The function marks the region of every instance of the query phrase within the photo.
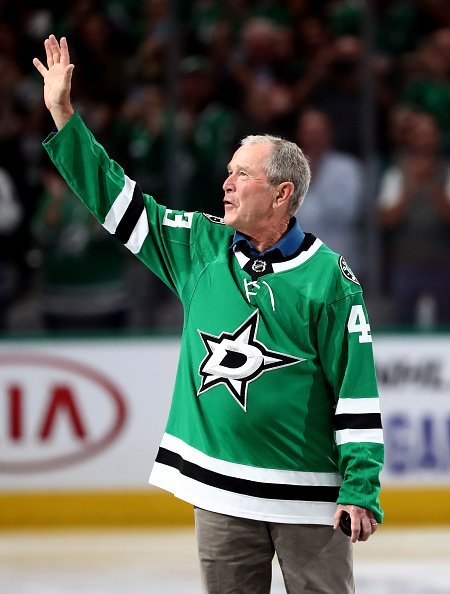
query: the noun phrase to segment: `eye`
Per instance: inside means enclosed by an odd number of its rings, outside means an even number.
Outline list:
[[[248,176],[248,173],[245,171],[242,170],[238,172],[238,175],[241,176]]]

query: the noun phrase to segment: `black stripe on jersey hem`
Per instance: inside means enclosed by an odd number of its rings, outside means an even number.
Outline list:
[[[123,243],[126,244],[129,240],[132,233],[144,209],[144,204],[142,192],[139,185],[136,182],[131,201],[117,227],[114,235]]]
[[[382,429],[381,413],[349,414],[337,414],[335,417],[335,430],[352,429]]]
[[[224,475],[201,467],[184,459],[178,454],[160,447],[155,461],[177,469],[181,474],[204,484],[234,493],[250,496],[269,499],[309,501],[328,502],[336,502],[339,494],[339,487],[331,486],[310,486],[263,483]]]

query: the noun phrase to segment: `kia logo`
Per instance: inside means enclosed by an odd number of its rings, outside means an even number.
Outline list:
[[[113,443],[122,431],[126,420],[126,410],[125,399],[113,382],[100,372],[83,364],[58,357],[36,354],[1,354],[0,359],[0,473],[27,473],[52,470],[78,463],[98,454]]]

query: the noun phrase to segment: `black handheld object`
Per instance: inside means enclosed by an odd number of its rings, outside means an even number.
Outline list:
[[[340,528],[344,534],[350,537],[351,537],[351,518],[348,512],[344,511],[346,512],[343,512],[340,518]]]

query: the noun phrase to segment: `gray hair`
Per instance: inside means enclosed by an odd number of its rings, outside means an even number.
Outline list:
[[[280,137],[265,134],[263,135],[249,135],[242,139],[240,143],[241,146],[252,144],[272,144],[272,149],[264,166],[268,180],[271,185],[276,185],[288,181],[293,183],[294,187],[294,191],[290,201],[289,210],[290,216],[294,215],[303,202],[311,180],[311,174],[308,159],[298,145]]]

